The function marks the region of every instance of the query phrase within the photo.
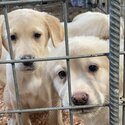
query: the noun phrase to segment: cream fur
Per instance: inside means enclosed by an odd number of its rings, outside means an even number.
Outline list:
[[[89,95],[89,99],[88,100],[87,105],[91,105],[102,104],[109,102],[109,62],[108,57],[104,56],[100,57],[96,57],[79,59],[71,59],[70,62],[71,83],[71,96],[76,93],[79,92],[84,92],[88,94]],[[109,42],[95,37],[89,37],[82,36],[80,37],[74,37],[69,39],[69,55],[72,56],[76,56],[101,53],[105,53],[109,52]],[[46,66],[48,77],[50,77],[50,82],[52,83],[61,99],[61,102],[64,107],[69,106],[68,87],[68,80],[67,76],[61,79],[59,76],[59,72],[61,71],[65,71],[67,75],[67,68],[66,61],[64,60],[57,60],[55,61],[47,62],[47,66]],[[83,120],[82,124],[87,125],[109,125],[109,111],[107,107],[103,108],[98,108],[87,110],[82,110],[85,112],[75,111],[74,114]],[[64,42],[50,54],[50,57],[56,57],[65,56],[65,46]],[[122,80],[123,76],[122,75],[123,69],[122,64],[120,68],[120,96],[122,96]],[[94,65],[98,66],[98,70],[95,72],[91,72],[87,69],[90,65]],[[121,60],[121,64],[124,62],[122,62],[122,57]],[[88,112],[90,113],[85,113]]]
[[[109,15],[104,14],[100,12],[87,12],[80,14],[75,17],[74,18],[72,22],[70,23],[68,23],[68,31],[69,37],[80,36],[84,35],[85,36],[96,36],[103,39],[109,39]],[[120,36],[123,40],[124,34],[124,27],[123,23],[124,23],[122,18],[121,18],[120,35]]]
[[[10,30],[10,35],[16,35],[17,40],[11,40],[13,49],[13,59],[18,60],[19,60],[25,55],[32,55],[35,59],[45,57],[47,57],[48,53],[48,41],[50,37],[54,47],[58,46],[56,45],[63,40],[63,28],[60,23],[58,19],[55,17],[43,12],[39,12],[31,9],[19,9],[8,13],[9,24]],[[44,71],[43,73],[44,62],[34,62],[34,69],[29,71],[27,71],[25,66],[21,63],[17,63],[15,64],[17,84],[18,84],[20,98],[21,104],[21,108],[34,108],[47,107],[52,106],[51,95],[51,93],[52,89],[50,84],[45,83],[44,78]],[[6,72],[7,82],[5,87],[4,96],[4,100],[9,110],[10,109],[16,109],[16,100],[14,83],[12,70],[12,66],[8,63],[6,66]],[[1,28],[2,42],[7,51],[9,50],[7,36],[4,19],[3,19],[1,23]],[[22,113],[23,119],[23,125],[32,125],[32,124],[29,118],[28,113]],[[17,115],[16,116],[16,120],[14,114],[11,119],[8,121],[8,125],[19,125],[19,121]],[[49,118],[49,124],[53,123],[58,125],[59,124],[57,121],[58,118],[56,116],[54,117]],[[38,38],[35,38],[33,34],[38,33],[42,35]],[[5,56],[7,60],[10,59],[10,55],[8,55],[7,58],[4,54],[7,52],[2,51],[3,54]],[[54,114],[50,111],[50,115]]]

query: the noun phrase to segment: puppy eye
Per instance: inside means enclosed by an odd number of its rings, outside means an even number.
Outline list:
[[[58,74],[58,76],[61,78],[59,79],[64,79],[66,76],[66,72],[64,71],[60,71]]]
[[[89,65],[88,70],[89,72],[93,72],[93,73],[97,71],[98,70],[98,66],[96,65]]]
[[[10,36],[12,41],[16,41],[17,40],[17,36],[16,35],[12,35]]]
[[[35,39],[39,39],[41,36],[41,34],[39,33],[34,33],[34,37]]]

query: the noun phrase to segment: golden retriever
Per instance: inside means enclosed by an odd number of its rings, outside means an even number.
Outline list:
[[[96,36],[103,39],[109,39],[109,15],[99,12],[87,12],[80,14],[75,17],[74,18],[72,22],[68,23],[68,31],[69,37],[80,36]],[[122,17],[121,18],[120,31],[120,35],[122,39],[124,35],[124,23]]]
[[[97,57],[73,59],[70,60],[71,85],[71,98],[72,104],[76,106],[85,105],[89,105],[104,104],[109,102],[109,60],[107,56],[100,56],[102,57]],[[47,75],[46,75],[55,88],[58,94],[61,99],[61,102],[64,107],[69,106],[68,85],[68,77],[66,60],[58,60],[54,61],[48,61],[46,67],[47,71]],[[100,53],[108,53],[109,51],[109,42],[95,37],[89,36],[82,36],[80,37],[73,37],[69,39],[69,55],[71,56],[75,56],[88,55]],[[93,108],[74,110],[74,114],[83,120],[83,124],[86,125],[109,125],[109,112],[108,107],[101,107],[97,108]],[[61,43],[59,47],[55,48],[52,53],[51,51],[50,57],[56,57],[65,56],[65,44]],[[121,89],[122,79],[122,75],[123,69],[121,65],[120,74],[120,87]],[[120,94],[122,94],[122,90],[120,90]]]
[[[48,45],[48,41],[50,37],[54,47],[63,40],[63,28],[59,20],[55,17],[44,12],[39,12],[35,10],[29,9],[18,9],[8,13],[8,17],[10,32],[10,37],[12,45],[13,51],[13,59],[18,60],[24,60],[28,59],[28,61],[27,62],[17,63],[15,65],[16,73],[16,77],[19,90],[20,101],[21,105],[20,108],[34,108],[47,107],[52,106],[51,95],[51,88],[49,84],[45,83],[44,82],[44,71],[43,73],[44,62],[33,62],[29,60],[31,59],[35,59],[45,57],[47,57],[49,50]],[[12,69],[12,65],[11,64],[7,64],[6,68],[7,82],[4,93],[4,100],[9,109],[16,109],[16,99],[14,81]],[[8,50],[9,50],[8,44],[7,33],[4,18],[1,24],[2,38],[2,42],[7,51]],[[23,125],[30,125],[32,124],[27,113],[22,113]],[[15,115],[13,115],[11,119],[8,121],[8,125],[12,125],[19,124],[19,120],[16,114],[16,121],[15,119]],[[51,125],[53,122],[58,125],[59,123],[55,121],[58,118],[54,115],[55,116],[48,120]],[[10,59],[10,54],[7,55],[7,60]]]

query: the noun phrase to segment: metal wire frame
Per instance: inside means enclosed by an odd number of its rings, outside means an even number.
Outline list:
[[[20,5],[33,4],[41,4],[42,1],[42,3],[46,2],[42,0],[32,0],[28,1],[27,0],[23,1],[4,1],[0,2],[0,6],[14,5]],[[53,1],[51,0],[47,0],[45,1],[49,3]],[[56,2],[58,0],[52,0]]]
[[[4,12],[5,23],[7,31],[8,43],[9,47],[10,59],[13,59],[13,51],[10,37],[9,23],[8,22],[7,10],[6,6],[3,8]],[[20,101],[19,92],[18,85],[16,77],[15,63],[10,64],[12,65],[12,71],[14,78],[14,84],[15,88],[16,100],[17,100],[16,103],[16,107],[17,109],[21,109],[21,105]],[[18,113],[19,124],[22,125],[23,125],[22,121],[22,117],[21,114]]]
[[[9,5],[19,5],[28,4],[41,3],[41,0],[33,0],[31,1],[23,1],[25,2],[19,1],[14,1],[0,2],[0,7],[1,5],[4,9],[4,13],[7,30],[9,44],[9,48],[11,56],[11,60],[5,61],[0,61],[0,65],[1,64],[11,63],[12,65],[13,72],[17,98],[17,109],[15,110],[5,111],[1,111],[0,114],[9,113],[19,113],[19,114],[23,112],[37,112],[41,111],[58,110],[62,110],[69,109],[70,111],[70,119],[71,125],[73,125],[72,110],[75,109],[81,108],[96,107],[108,106],[110,109],[110,124],[113,125],[118,125],[119,120],[118,122],[119,116],[118,117],[119,109],[119,90],[118,86],[119,76],[119,54],[120,54],[119,50],[120,36],[119,32],[120,26],[120,1],[116,0],[111,0],[110,7],[110,20],[111,18],[110,27],[110,52],[109,56],[110,62],[110,102],[111,103],[102,105],[76,106],[72,106],[71,100],[70,99],[71,95],[71,91],[70,68],[70,59],[83,58],[101,56],[108,55],[108,53],[99,54],[91,55],[83,55],[76,57],[70,57],[69,54],[68,44],[67,23],[67,9],[66,4],[67,6],[67,0],[63,0],[62,3],[63,1],[64,23],[65,30],[66,52],[66,56],[64,57],[59,57],[47,58],[31,60],[29,61],[42,61],[59,60],[66,59],[67,63],[69,79],[68,78],[69,97],[69,107],[50,107],[46,108],[30,109],[25,109],[21,110],[20,107],[19,99],[18,88],[16,78],[16,72],[14,64],[17,63],[26,62],[23,60],[14,60],[12,54],[13,56],[12,50],[12,46],[10,40],[9,26],[7,16],[7,10],[6,6]],[[20,125],[22,125],[21,118],[20,120]],[[125,52],[120,52],[123,54],[125,53]],[[116,36],[114,35],[115,33],[116,35]],[[30,60],[25,60],[28,61]],[[114,80],[115,77],[115,82]],[[114,97],[115,94],[115,99]],[[114,59],[115,57],[115,61]],[[114,64],[115,62],[115,66]],[[115,68],[115,72],[114,70]]]
[[[123,81],[123,90],[125,90],[125,54],[124,56],[124,68]],[[123,106],[123,112],[122,123],[123,121],[122,125],[125,125],[125,106]],[[125,1],[123,1],[124,11],[124,15],[123,13],[124,19],[124,27],[125,25]],[[125,49],[125,28],[124,30],[124,51]],[[123,97],[125,97],[125,91],[123,91]]]
[[[109,58],[110,56],[109,62],[110,60],[110,77],[109,79],[110,87],[109,91],[110,95],[109,101],[110,99],[110,105],[109,107],[110,111],[109,115],[110,113],[110,125],[119,125],[119,64],[120,48],[120,4],[121,6],[120,2],[122,1],[118,0],[111,0],[110,3],[109,13],[110,15],[110,54]]]
[[[67,1],[65,0],[63,0],[64,4],[63,10],[64,14],[64,20],[65,34],[65,42],[66,52],[66,56],[69,56],[69,50],[68,39],[68,35],[67,20]],[[71,95],[71,81],[70,66],[70,59],[66,59],[67,67],[67,69],[68,73],[67,71],[68,79],[68,91],[69,101],[69,105],[72,106]],[[72,110],[69,110],[70,116],[70,124],[73,125],[73,115]]]

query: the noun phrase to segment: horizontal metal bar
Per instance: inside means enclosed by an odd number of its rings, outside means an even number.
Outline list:
[[[0,111],[0,114],[13,113],[19,113],[34,112],[38,112],[47,111],[62,110],[67,110],[70,109],[68,110],[82,109],[80,108],[84,109],[100,107],[106,107],[110,105],[107,103],[105,104],[101,105],[103,104],[93,105],[89,105],[75,106],[60,107],[53,107],[41,108],[29,109],[25,109],[17,110],[19,109],[14,110]]]
[[[71,109],[69,110],[82,109],[80,108],[84,109],[93,108],[105,107],[109,107],[111,105],[108,103],[104,103],[106,104],[101,105],[103,104],[93,105],[89,105],[75,106],[60,107],[53,107],[41,108],[27,109],[22,109],[18,110],[20,109],[11,110],[1,111],[0,109],[0,115],[2,114],[6,114],[9,113],[7,114],[14,113],[23,113],[30,112],[28,113],[33,112],[38,112],[49,111],[62,110],[66,110]],[[119,103],[119,106],[124,106],[125,104],[125,103]]]
[[[2,60],[1,59],[0,64],[5,64],[12,63],[10,64],[14,63],[18,63],[27,62],[29,61],[31,62],[34,61],[32,62],[45,61],[50,61],[59,60],[72,59],[85,58],[93,57],[102,56],[107,56],[110,54],[108,53],[100,53],[98,54],[92,54],[86,55],[72,56],[65,56],[55,57],[43,58],[33,59],[19,60],[8,60],[4,61],[6,60]],[[125,51],[121,51],[120,53],[121,55],[125,54]]]
[[[44,61],[50,61],[59,60],[72,59],[85,58],[93,57],[102,56],[108,56],[109,53],[101,53],[99,54],[92,54],[86,55],[72,56],[61,56],[63,57],[59,56],[61,57],[56,57],[44,58],[32,59],[18,60],[5,60],[7,61],[2,60],[1,59],[0,64],[4,64],[11,63],[11,64],[16,63],[29,62],[30,61],[31,62]]]
[[[47,1],[39,0],[32,0],[28,1],[24,0],[26,1],[4,1],[0,2],[0,6],[11,5],[19,5],[30,4],[34,4],[45,3],[45,2],[49,3],[52,2],[50,3],[54,2],[54,3],[58,1],[56,0],[45,0]]]

